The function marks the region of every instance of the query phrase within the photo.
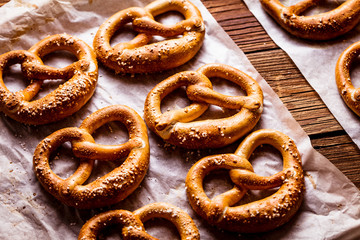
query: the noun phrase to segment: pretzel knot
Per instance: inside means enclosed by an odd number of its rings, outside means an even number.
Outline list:
[[[23,50],[17,50],[8,52],[0,56],[0,110],[13,119],[20,122],[33,125],[37,125],[44,124],[60,120],[76,112],[90,99],[94,92],[97,83],[98,71],[97,63],[95,54],[89,46],[81,40],[66,34],[60,34],[47,37],[36,44],[27,51]],[[31,82],[24,90],[13,93],[8,90],[3,80],[3,72],[7,67],[20,62],[23,76]],[[60,69],[44,65],[41,59],[46,55],[57,50],[67,50],[74,54],[79,60],[66,67]],[[31,101],[39,92],[43,82],[45,79],[63,79],[67,81],[61,85],[55,90],[44,97],[36,100]]]
[[[187,195],[192,208],[203,218],[211,224],[230,231],[241,232],[256,232],[267,231],[280,226],[288,221],[294,215],[301,205],[305,188],[300,156],[294,142],[287,136],[280,132],[272,130],[264,129],[252,133],[242,142],[234,154],[226,154],[210,156],[199,160],[190,170],[187,175],[186,180]],[[268,177],[260,176],[254,173],[251,165],[248,160],[253,151],[261,144],[270,144],[281,152],[283,159],[283,171]],[[228,169],[231,179],[235,185],[234,188],[211,199],[208,198],[203,188],[203,178],[212,171],[217,169]],[[275,193],[270,196],[260,200],[241,205],[233,206],[238,203],[249,189],[254,190],[272,189],[280,187]]]
[[[261,4],[268,14],[272,16],[285,30],[294,35],[301,38],[315,40],[326,40],[335,38],[348,32],[356,26],[360,21],[360,2],[357,0],[347,0],[338,7],[331,11],[310,16],[302,16],[301,14],[314,5],[323,0],[305,0],[288,7],[284,6],[279,0],[260,0]]]
[[[94,39],[93,45],[98,58],[104,65],[114,70],[118,73],[145,73],[165,70],[177,67],[188,61],[197,53],[201,46],[205,35],[205,28],[201,14],[197,8],[190,1],[184,0],[157,0],[143,8],[134,7],[123,10],[115,14],[103,23],[98,30]],[[135,38],[128,42],[123,42],[111,47],[110,41],[115,32],[124,27],[128,23],[132,23],[134,30],[139,33]],[[177,11],[183,15],[185,19],[173,25],[164,25],[154,20],[155,17],[168,11]],[[170,39],[148,44],[154,35]]]
[[[174,224],[178,230],[182,240],[196,240],[200,239],[199,232],[195,224],[189,215],[179,208],[167,203],[154,203],[145,206],[133,212],[134,213],[124,210],[111,210],[95,216],[85,223],[80,232],[78,239],[83,240],[96,239],[102,229],[110,225],[119,224],[122,228],[122,239],[137,240],[141,239],[146,240],[155,240],[155,238],[146,233],[143,223],[153,218],[165,218]]]
[[[128,107],[121,105],[114,105],[98,110],[85,119],[79,128],[72,127],[59,130],[50,135],[39,143],[34,153],[34,168],[37,178],[46,190],[60,201],[70,206],[78,208],[95,208],[110,205],[118,202],[124,199],[138,187],[145,175],[147,171],[149,163],[149,146],[146,126],[143,120],[135,111]],[[63,179],[58,176],[50,169],[49,160],[52,153],[62,144],[67,141],[71,142],[74,155],[80,159],[80,164],[74,174],[66,179]],[[129,134],[129,141],[123,144],[117,145],[106,145],[96,144],[91,135],[97,128],[111,121],[119,121],[126,126]],[[109,173],[86,185],[82,185],[89,177],[93,168],[94,160],[107,161],[124,158],[127,157],[122,164]]]
[[[335,73],[336,79],[336,83],[339,91],[343,99],[350,109],[360,117],[360,88],[355,88],[352,83],[351,79],[350,70],[353,63],[360,54],[360,42],[356,42],[348,47],[340,56],[337,62],[336,67]]]
[[[259,119],[263,108],[263,96],[261,88],[256,81],[249,76],[239,70],[223,64],[207,64],[195,71],[188,71],[179,73],[172,76],[160,83],[151,90],[146,99],[145,103],[144,116],[148,127],[166,141],[174,145],[189,148],[215,148],[227,145],[237,140],[253,128]],[[160,106],[161,100],[167,95],[181,86],[186,86],[188,98],[194,102],[192,104],[182,109],[178,109],[166,112],[162,114]],[[219,93],[212,90],[212,85],[209,79],[207,79],[213,77],[219,77],[233,82],[238,85],[246,92],[247,96],[227,96]],[[208,109],[208,104],[214,104],[221,107],[240,110],[236,114],[226,118],[197,121],[193,121],[204,113]]]

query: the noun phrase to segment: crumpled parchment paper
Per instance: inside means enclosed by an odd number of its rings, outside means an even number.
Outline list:
[[[355,239],[360,237],[360,194],[358,189],[335,167],[325,158],[313,149],[307,136],[263,78],[259,75],[243,53],[220,27],[199,0],[193,0],[203,15],[206,26],[206,37],[200,52],[190,62],[178,68],[160,73],[130,76],[116,75],[101,65],[97,89],[90,101],[78,112],[62,121],[42,126],[29,126],[18,123],[1,114],[0,119],[0,154],[1,158],[0,187],[1,191],[0,198],[0,239],[47,239],[76,239],[83,224],[95,214],[111,209],[124,209],[132,211],[152,202],[168,202],[181,208],[193,218],[200,231],[201,239]],[[190,167],[202,157],[219,153],[233,153],[241,140],[225,148],[204,150],[187,150],[170,146],[149,131],[151,149],[150,166],[147,174],[140,187],[125,200],[115,205],[100,209],[79,210],[65,206],[49,194],[41,187],[34,174],[32,167],[32,159],[34,150],[40,141],[55,131],[65,127],[78,127],[83,119],[98,109],[114,104],[123,104],[132,108],[142,115],[145,96],[156,84],[177,72],[196,69],[205,64],[214,62],[224,63],[242,70],[258,81],[264,92],[264,111],[260,120],[255,129],[269,128],[281,131],[293,138],[301,154],[306,175],[306,193],[302,207],[291,221],[279,229],[266,233],[250,235],[226,232],[210,226],[192,210],[186,199],[184,180]],[[145,6],[150,0],[138,1],[93,0],[89,1],[39,0],[28,2],[17,0],[11,2],[0,8],[0,54],[15,49],[27,49],[48,35],[66,32],[82,39],[92,46],[92,38],[100,25],[109,17],[116,12],[131,6]],[[281,160],[278,153],[271,148],[264,147],[257,150],[251,160],[256,172],[261,175],[271,175],[281,170]],[[73,156],[69,144],[64,144],[52,161],[51,166],[55,173],[62,177],[68,177],[76,169],[77,161]],[[126,141],[126,131],[115,123],[101,127],[94,135],[96,142],[112,144]],[[205,189],[210,196],[217,195],[232,184],[225,178],[221,179],[216,176],[205,180]],[[15,65],[5,77],[5,82],[12,92],[25,87],[18,70]],[[63,54],[59,57],[55,54],[46,58],[45,63],[55,67],[65,66],[73,61],[73,57]],[[173,232],[155,224],[147,229],[151,234],[162,239],[174,239]],[[98,164],[97,169],[89,181],[93,180],[115,167],[117,163]],[[234,94],[235,90],[225,83],[217,82],[215,89],[225,94]],[[182,95],[180,90],[179,97],[168,100],[170,107],[182,106],[188,102]],[[45,93],[57,85],[49,81],[44,88]],[[125,41],[129,36],[120,35],[115,39]],[[163,21],[177,21],[169,15]],[[221,113],[223,109],[213,108],[212,111]],[[256,193],[252,193],[253,198],[258,197]]]
[[[309,83],[315,90],[340,124],[352,139],[357,146],[360,147],[360,134],[358,130],[360,123],[360,118],[348,108],[338,91],[335,80],[335,69],[336,63],[342,52],[353,43],[360,41],[360,24],[348,33],[333,40],[321,41],[313,41],[300,39],[291,35],[280,27],[262,8],[260,1],[244,0],[249,9],[261,24],[274,42],[286,52],[296,65]],[[307,12],[310,15],[331,10],[340,4],[345,1],[326,1],[330,6],[328,7],[324,4]],[[356,87],[360,86],[358,81],[360,74],[360,68],[355,66],[351,73],[353,85]],[[291,1],[285,0],[282,3],[287,6],[294,4],[300,0]]]

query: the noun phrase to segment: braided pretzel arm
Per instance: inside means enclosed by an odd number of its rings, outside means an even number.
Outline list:
[[[263,98],[262,91],[255,81],[252,80],[250,76],[247,75],[241,71],[230,66],[223,64],[208,64],[199,68],[197,71],[201,74],[209,78],[217,77],[229,80],[240,86],[247,94],[247,96],[229,96],[218,93],[204,86],[190,86],[187,90],[188,95],[191,100],[196,101],[202,101],[206,102],[227,108],[232,109],[239,109],[243,107],[248,109],[251,111],[262,111],[262,106]]]
[[[161,82],[151,90],[146,99],[144,115],[148,126],[151,130],[159,134],[162,138],[167,139],[169,136],[171,129],[178,121],[183,122],[189,122],[197,118],[207,110],[209,104],[195,102],[184,108],[166,112],[162,115],[160,104],[163,98],[181,86],[185,86],[198,85],[212,88],[211,82],[205,77],[195,72],[188,71],[184,72],[178,73]]]
[[[360,88],[355,88],[352,83],[350,74],[350,70],[355,59],[359,56],[360,52],[360,42],[356,42],[348,47],[340,56],[337,62],[335,71],[336,81],[337,86],[340,94],[347,105],[353,112],[360,116]]]
[[[155,17],[164,13],[172,11],[176,11],[182,14],[186,19],[172,25],[164,25],[156,21],[153,21],[145,18],[141,19],[136,19],[134,22],[134,26],[135,30],[155,35],[166,37],[172,37],[183,34],[188,35],[192,35],[189,31],[193,31],[197,32],[200,31],[203,36],[204,32],[204,25],[202,17],[200,11],[196,7],[196,6],[189,1],[180,0],[170,1],[160,0],[162,1],[155,1],[146,6],[145,8],[151,15]]]
[[[253,171],[251,164],[245,159],[233,154],[223,154],[206,157],[195,163],[188,173],[185,182],[188,199],[194,211],[207,221],[212,225],[216,225],[224,219],[224,215],[228,207],[235,204],[242,199],[247,190],[239,186],[235,186],[230,190],[212,199],[208,198],[203,188],[203,179],[213,171],[221,169],[226,169],[228,170],[242,168]]]
[[[143,179],[147,171],[149,163],[149,146],[146,126],[140,116],[133,110],[125,106],[119,105],[114,105],[99,110],[94,113],[84,120],[80,128],[65,128],[57,131],[52,134],[39,143],[34,153],[34,168],[37,178],[46,190],[64,204],[78,208],[95,208],[110,205],[121,201],[134,191],[139,185]],[[75,156],[80,157],[80,165],[73,175],[66,179],[59,178],[50,168],[49,161],[51,155],[63,142],[71,141]],[[97,128],[110,121],[120,121],[126,126],[129,132],[130,136],[129,142],[118,146],[114,145],[104,145],[96,144],[91,135]],[[91,173],[94,160],[112,160],[121,158],[127,155],[127,157],[121,165],[105,175],[86,185],[81,185],[87,180]]]
[[[98,71],[96,57],[91,48],[84,42],[66,34],[60,34],[47,37],[36,44],[27,51],[11,51],[0,56],[0,110],[13,119],[23,123],[35,125],[45,124],[57,121],[71,115],[77,111],[90,99],[94,92],[97,83]],[[2,78],[2,74],[5,68],[13,63],[21,63],[22,72],[26,79],[31,80],[31,84],[24,90],[14,93],[10,92],[6,87]],[[57,50],[67,50],[73,53],[80,60],[66,67],[58,69],[53,67],[43,65],[41,58],[46,55]],[[33,101],[31,101],[39,91],[44,79],[68,79],[65,83],[61,85],[55,90],[44,97]]]
[[[0,55],[0,110],[6,114],[14,118],[16,116],[12,116],[19,110],[19,106],[23,105],[21,101],[30,101],[39,91],[42,85],[43,81],[41,80],[31,81],[27,87],[23,90],[15,93],[10,92],[6,86],[2,77],[4,72],[6,68],[14,64],[19,63],[30,62],[35,65],[36,63],[42,64],[41,59],[37,56],[27,51],[21,50],[14,50],[16,51],[11,51],[4,54]]]
[[[234,154],[210,156],[202,159],[191,168],[186,178],[187,196],[192,207],[197,213],[211,224],[230,231],[241,232],[259,232],[268,231],[287,223],[300,207],[305,189],[303,172],[302,170],[300,156],[294,142],[282,133],[273,130],[263,129],[255,132],[246,137]],[[280,151],[283,157],[283,171],[268,177],[263,177],[254,173],[250,164],[247,160],[255,149],[260,144],[270,144]],[[229,173],[232,180],[236,186],[231,190],[216,197],[211,200],[205,194],[202,184],[204,177],[211,171],[219,168],[231,169]],[[276,192],[269,197],[242,205],[232,207],[238,203],[248,189],[259,190],[275,188],[280,187]]]
[[[262,90],[255,80],[239,70],[223,64],[208,64],[198,69],[196,72],[183,72],[170,77],[157,85],[150,91],[145,101],[144,114],[145,120],[149,128],[166,141],[172,144],[186,148],[218,148],[229,144],[235,141],[252,129],[256,124],[260,117],[263,107],[263,99]],[[189,99],[194,100],[192,104],[186,108],[169,111],[162,114],[160,106],[162,99],[172,91],[181,86],[186,86]],[[227,96],[213,91],[211,83],[207,77],[219,77],[233,82],[238,85],[246,92],[247,96]],[[239,112],[227,118],[198,121],[193,121],[206,111],[208,104],[214,104],[222,107],[241,110]]]
[[[57,68],[52,67],[40,64],[35,65],[27,63],[26,62],[22,65],[24,73],[26,74],[28,78],[45,79],[67,79],[71,78],[75,75],[77,71],[81,71],[94,74],[96,73],[97,67],[96,57],[90,46],[89,46],[84,42],[67,34],[59,34],[50,36],[49,36],[39,42],[29,49],[29,51],[38,56],[42,58],[50,53],[61,50],[65,50],[70,52],[76,56],[79,60],[66,67],[57,69]]]
[[[201,46],[205,35],[204,29],[205,29],[201,14],[197,8],[190,2],[186,0],[157,0],[143,8],[134,7],[123,10],[113,15],[101,25],[95,36],[93,45],[98,58],[104,65],[114,70],[118,73],[144,73],[160,71],[174,68],[183,64],[188,61],[197,53]],[[109,44],[114,33],[128,23],[132,23],[134,30],[139,33],[135,38],[128,42],[119,43],[113,47]],[[185,19],[173,25],[168,26],[160,23],[153,19],[157,16],[168,11],[177,11],[184,15]],[[158,35],[167,38],[183,35],[174,39],[168,39],[158,42],[148,44],[154,35]]]
[[[292,6],[286,7],[278,0],[260,0],[263,7],[277,22],[281,26],[290,33],[301,38],[315,40],[327,40],[335,38],[348,32],[356,26],[360,21],[360,2],[357,0],[348,0],[335,9],[331,11],[310,16],[301,16],[302,13],[309,8],[323,0],[304,0]]]
[[[146,133],[147,131],[143,121],[136,112],[127,107],[118,105],[115,105],[104,108],[100,111],[97,111],[92,114],[83,121],[79,128],[91,134],[100,127],[109,122],[118,121],[125,125],[128,131],[129,139],[126,143],[119,145],[103,145],[97,144],[91,141],[72,141],[72,144],[74,155],[79,158],[92,158],[105,161],[111,161],[128,156],[132,150],[139,148],[140,149],[145,148],[148,144],[148,137]],[[141,150],[137,152],[133,151],[133,158],[143,158]]]
[[[196,240],[200,239],[199,232],[195,224],[189,215],[179,208],[167,203],[152,203],[137,210],[132,213],[124,210],[112,210],[100,214],[87,221],[81,230],[78,238],[79,240],[96,239],[102,229],[106,226],[115,224],[119,224],[122,229],[122,235],[123,239],[136,240],[155,240],[157,239],[146,233],[144,228],[143,223],[153,218],[165,218],[174,224],[178,229],[181,240]]]

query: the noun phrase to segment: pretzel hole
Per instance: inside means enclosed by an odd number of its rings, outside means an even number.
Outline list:
[[[170,11],[157,15],[154,20],[164,25],[169,26],[173,25],[182,21],[186,19],[185,18],[184,15],[177,11]]]
[[[230,96],[245,96],[247,95],[245,91],[237,84],[229,80],[226,80],[222,78],[217,77],[213,77],[211,78],[210,78],[213,88],[214,91]]]
[[[234,185],[231,180],[229,174],[229,170],[222,169],[218,169],[218,170],[211,171],[211,173],[206,176],[203,181],[203,187],[204,191],[209,198],[211,199],[227,191],[231,190],[234,186]]]
[[[93,134],[92,135],[94,139],[97,144],[112,145],[117,145],[125,143],[129,140],[129,134],[125,125],[119,122],[108,122],[99,128],[95,130]]]
[[[44,80],[40,90],[33,98],[32,100],[36,100],[40,99],[44,97],[50,93],[56,90],[59,86],[65,82],[65,80],[59,79],[55,79],[51,80]]]
[[[342,0],[321,0],[323,1],[318,1],[318,3],[316,5],[312,6],[307,9],[302,13],[299,15],[309,16],[316,15],[322,13],[328,12],[338,7],[339,6],[344,2],[346,1]],[[291,6],[296,4],[296,3],[304,1],[305,0],[280,0],[280,2],[286,6]]]
[[[155,17],[155,21],[156,21],[166,26],[170,26],[182,21],[183,20],[185,19],[183,15],[179,12],[175,11],[168,11],[170,12],[166,12]],[[171,37],[167,37],[157,36],[154,35],[150,43],[154,43],[159,42],[166,40],[179,38],[183,36],[184,35],[179,35]]]
[[[283,170],[283,165],[282,156],[280,152],[272,146],[267,144],[263,144],[263,145],[258,146],[251,155],[249,160],[253,167],[255,173],[260,176],[270,176],[279,172]]]
[[[110,45],[113,47],[119,43],[129,42],[130,41],[135,38],[138,34],[133,28],[131,23],[128,23],[124,25],[114,33],[110,40]]]
[[[65,142],[56,149],[51,155],[49,160],[49,164],[52,171],[58,176],[63,179],[65,179],[69,177],[75,172],[79,165],[79,159],[78,159],[73,155],[71,146],[70,142]]]
[[[83,184],[84,185],[88,184],[94,181],[112,171],[116,168],[120,166],[124,161],[124,159],[116,159],[118,160],[110,161],[99,161],[95,160],[93,169],[89,177]]]
[[[303,13],[305,16],[308,15],[310,16],[313,15],[328,12],[333,10],[341,5],[344,1],[340,0],[323,0],[316,4],[316,6],[314,6],[308,9]]]
[[[163,113],[167,111],[174,110],[187,107],[188,106],[192,103],[187,97],[186,91],[185,87],[181,87],[176,89],[175,90],[163,98],[161,102],[161,110]]]
[[[77,57],[72,53],[68,51],[64,50],[59,50],[61,51],[55,51],[50,53],[43,57],[43,63],[48,66],[57,68],[61,68],[66,67],[75,62],[78,61]],[[47,80],[44,80],[41,89],[37,95],[32,100],[36,100],[44,97],[50,93],[54,91],[62,84],[68,80],[69,79],[51,79]]]
[[[158,239],[174,239],[174,240],[178,239],[180,240],[180,236],[177,229],[174,224],[170,221],[162,218],[154,218],[145,222],[144,225],[145,228],[147,233],[152,236]]]
[[[209,105],[209,107],[199,118],[195,119],[199,121],[206,120],[210,120],[226,118],[232,116],[237,113],[238,113],[238,110],[234,110],[220,107],[215,105]]]
[[[22,74],[21,68],[21,64],[14,64],[9,66],[5,69],[5,70],[3,74],[3,81],[6,86],[9,90],[9,91],[14,92],[22,90],[26,88],[29,83],[30,82],[26,80]]]
[[[246,204],[260,200],[261,200],[272,195],[277,192],[279,188],[272,188],[274,189],[260,190],[248,190],[241,200],[231,207],[233,207],[240,206]]]
[[[78,59],[72,52],[65,50],[59,50],[49,53],[42,58],[44,64],[53,67],[58,68],[62,68],[67,66],[77,61],[78,61]]]
[[[352,84],[355,88],[359,88],[360,86],[360,56],[357,56],[353,61],[350,68],[350,75]]]
[[[99,233],[96,239],[101,240],[115,240],[124,239],[121,237],[121,233],[122,225],[120,224],[109,224],[109,225],[103,228]]]

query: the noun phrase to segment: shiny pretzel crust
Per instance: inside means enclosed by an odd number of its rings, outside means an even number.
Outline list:
[[[263,129],[250,134],[240,145],[234,154],[226,154],[210,156],[199,160],[189,171],[186,178],[187,195],[192,208],[203,218],[211,224],[230,231],[250,233],[268,231],[278,227],[289,221],[292,216],[296,213],[300,206],[303,198],[305,186],[300,156],[294,142],[285,135],[277,131],[267,129]],[[270,144],[280,151],[283,157],[283,171],[268,177],[263,177],[255,174],[248,160],[255,148],[262,144]],[[212,171],[217,169],[228,169],[232,180],[235,184],[234,188],[211,199],[208,198],[203,188],[203,178]],[[280,187],[275,193],[270,196],[260,200],[237,206],[233,206],[242,199],[248,189],[258,190],[275,188]]]
[[[84,224],[79,233],[78,240],[97,240],[100,233],[103,229],[109,226],[117,224],[122,228],[123,239],[135,239],[127,235],[127,229],[132,229],[132,232],[138,234],[133,234],[137,237],[136,239],[147,240],[154,239],[146,233],[143,224],[140,219],[131,212],[124,210],[110,210],[112,211],[105,212],[97,215],[90,219]]]
[[[102,207],[117,203],[125,198],[137,188],[143,179],[147,171],[149,163],[149,145],[146,126],[144,122],[138,114],[130,108],[122,105],[114,105],[99,110],[88,117],[79,128],[65,128],[57,131],[50,135],[40,142],[35,150],[33,160],[35,173],[39,181],[48,192],[65,204],[73,207],[85,209]],[[62,144],[67,141],[71,141],[74,155],[80,158],[80,163],[78,168],[73,175],[65,179],[58,177],[51,169],[49,165],[49,160],[52,153]],[[90,133],[109,121],[119,121],[125,125],[129,133],[129,141],[121,145],[104,145],[96,144]],[[124,162],[109,173],[85,185],[82,185],[89,177],[93,168],[94,160],[107,161],[127,157]],[[91,127],[87,123],[92,123]]]
[[[355,88],[352,83],[350,73],[351,67],[353,63],[360,53],[360,42],[356,42],[348,47],[340,56],[337,62],[335,71],[336,81],[337,86],[340,93],[344,101],[351,110],[359,116],[360,116],[360,88]]]
[[[116,73],[144,73],[155,72],[174,68],[183,64],[191,59],[199,50],[202,44],[205,34],[205,29],[203,20],[200,12],[190,1],[184,0],[157,0],[143,8],[134,7],[123,10],[113,15],[101,25],[94,39],[93,46],[99,60],[106,66],[116,71]],[[131,22],[135,31],[140,32],[135,38],[128,42],[118,44],[114,47],[110,46],[110,40],[117,30],[121,29],[125,24]],[[169,27],[153,20],[156,16],[169,11],[176,11],[181,13],[186,19]],[[161,36],[165,38],[183,35],[173,39],[166,39],[162,41],[154,43],[149,43],[153,35]]]
[[[335,38],[348,32],[358,24],[360,20],[360,1],[356,0],[348,0],[332,11],[311,16],[300,16],[304,11],[322,0],[304,0],[292,6],[287,7],[281,4],[279,0],[260,0],[261,4],[268,14],[272,16],[277,22],[280,25],[287,31],[297,37],[312,40],[327,40]]]
[[[34,125],[39,125],[57,121],[62,119],[76,112],[90,99],[94,92],[97,83],[98,73],[98,68],[95,54],[89,46],[81,40],[66,34],[59,34],[50,36],[40,41],[27,51],[18,50],[5,53],[0,56],[0,111],[4,112],[9,117],[19,122]],[[15,63],[21,63],[23,75],[31,82],[24,90],[13,93],[8,90],[5,85],[2,77],[5,68]],[[60,69],[44,65],[41,59],[45,55],[58,50],[66,50],[71,52],[80,60],[68,66]],[[44,97],[36,100],[30,101],[39,92],[44,79],[66,79],[67,81],[61,85],[55,90]]]
[[[262,91],[258,83],[253,79],[241,71],[232,67],[222,64],[208,64],[203,66],[196,71],[189,71],[176,74],[163,81],[154,87],[149,93],[145,101],[144,116],[148,127],[167,142],[181,147],[194,149],[205,148],[218,148],[232,143],[248,132],[255,126],[259,119],[263,109],[263,96]],[[163,98],[177,88],[183,86],[187,86],[187,95],[194,103],[184,108],[162,113],[160,106]],[[233,82],[238,85],[246,92],[247,96],[229,96],[218,93],[212,90],[212,85],[209,79],[207,79],[213,77],[219,77]],[[239,112],[227,118],[193,121],[206,111],[208,104],[214,104],[226,108],[239,109]]]
[[[96,239],[102,229],[106,226],[113,224],[119,224],[122,229],[122,235],[123,239],[140,240],[138,239],[149,240],[155,240],[157,239],[146,233],[144,228],[143,223],[154,218],[163,218],[168,220],[176,226],[180,235],[180,239],[185,240],[199,240],[200,238],[199,232],[195,224],[189,215],[179,208],[167,203],[152,203],[137,210],[132,213],[124,210],[112,210],[100,214],[88,220],[81,230],[78,239],[83,240]]]

